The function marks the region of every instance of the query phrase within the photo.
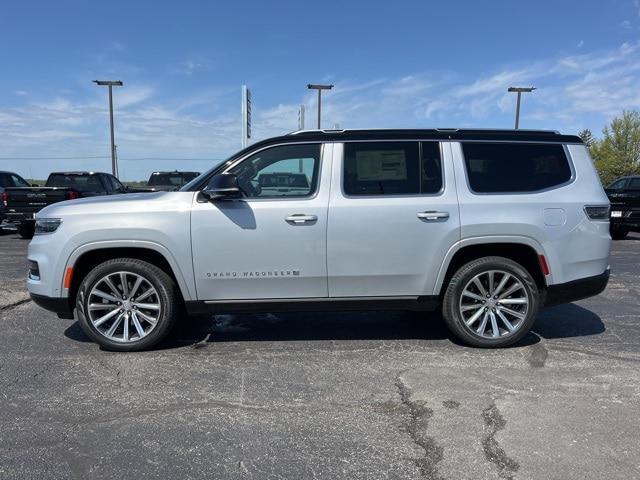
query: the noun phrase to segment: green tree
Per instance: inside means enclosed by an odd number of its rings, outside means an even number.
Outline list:
[[[596,144],[596,140],[592,133],[590,129],[583,129],[578,135],[583,141],[586,146],[590,149],[595,142]]]
[[[610,125],[603,128],[603,138],[591,144],[590,150],[601,178],[603,185],[607,185],[617,178],[626,175],[640,174],[640,111],[623,111],[622,116],[613,119]]]

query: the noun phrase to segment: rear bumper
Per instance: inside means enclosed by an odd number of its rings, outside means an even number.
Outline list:
[[[51,297],[30,293],[31,298],[36,304],[45,309],[53,312],[57,314],[59,318],[69,319],[73,319],[73,309],[70,304],[69,298],[59,297]]]
[[[602,274],[590,277],[579,279],[562,284],[550,285],[547,289],[545,302],[545,306],[551,306],[575,301],[598,295],[605,289],[608,283],[610,274],[608,267]]]

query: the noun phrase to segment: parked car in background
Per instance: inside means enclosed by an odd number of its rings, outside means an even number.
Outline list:
[[[114,176],[106,173],[96,172],[76,171],[74,172],[55,172],[50,174],[44,187],[31,187],[25,182],[24,186],[6,188],[2,195],[2,202],[8,222],[16,225],[19,234],[24,238],[32,238],[34,233],[34,215],[43,208],[54,203],[77,198],[126,193],[128,189]]]
[[[611,203],[610,233],[614,240],[620,240],[625,238],[630,231],[640,232],[640,176],[626,176],[618,179],[611,183],[605,190]]]
[[[379,130],[305,131],[257,142],[176,191],[73,201],[50,206],[38,213],[36,235],[28,247],[28,289],[34,302],[67,318],[77,317],[86,335],[107,349],[128,351],[154,347],[172,330],[184,308],[192,314],[260,311],[373,309],[440,310],[451,332],[468,345],[499,348],[516,343],[529,332],[541,307],[597,295],[606,287],[609,276],[609,204],[587,149],[579,137],[546,131],[448,130]]]
[[[135,187],[136,191],[173,191],[178,190],[183,186],[200,175],[200,172],[176,171],[158,171],[151,174],[146,186],[140,187]]]
[[[29,183],[25,180],[19,175],[13,172],[4,171],[0,171],[0,227],[6,218],[6,206],[5,206],[3,193],[4,193],[6,188],[17,187],[30,187]]]

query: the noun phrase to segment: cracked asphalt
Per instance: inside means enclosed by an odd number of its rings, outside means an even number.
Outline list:
[[[130,354],[104,352],[88,341],[74,321],[61,320],[26,300],[24,285],[26,242],[11,233],[0,235],[0,479],[132,478],[301,479],[539,479],[640,478],[640,234],[614,243],[611,281],[606,291],[596,298],[542,310],[532,332],[517,347],[501,350],[477,350],[458,345],[450,338],[438,315],[397,312],[356,312],[331,314],[223,315],[197,321],[184,320],[175,338],[156,351]]]

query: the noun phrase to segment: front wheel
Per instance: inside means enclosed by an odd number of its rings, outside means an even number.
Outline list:
[[[105,349],[117,351],[138,351],[152,348],[167,336],[174,326],[176,317],[180,311],[179,296],[174,282],[164,271],[149,263],[138,259],[122,258],[107,261],[97,266],[84,278],[77,294],[76,305],[80,325],[87,335]]]
[[[539,291],[530,273],[518,263],[504,257],[485,257],[470,262],[460,268],[451,278],[443,300],[443,316],[448,327],[452,333],[466,344],[477,347],[494,348],[509,346],[517,342],[527,334],[535,321],[540,301]]]

